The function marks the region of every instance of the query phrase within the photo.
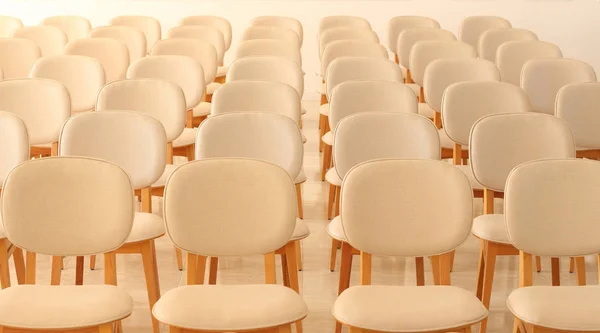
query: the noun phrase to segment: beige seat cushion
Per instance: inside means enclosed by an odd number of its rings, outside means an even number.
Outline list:
[[[319,87],[318,85],[317,92],[322,95],[326,95],[327,92],[326,87],[326,83],[323,83],[323,81]]]
[[[328,234],[333,238],[340,241],[346,241],[346,237],[343,229],[340,216],[337,216],[328,224],[327,229]]]
[[[506,226],[503,214],[486,214],[478,216],[474,219],[472,229],[472,233],[478,238],[498,243],[507,244],[511,244],[510,240],[509,240]]]
[[[456,328],[477,323],[487,317],[488,311],[478,299],[471,292],[457,287],[449,286],[389,286],[375,285],[373,286],[354,286],[344,291],[335,302],[333,309],[333,315],[339,321],[350,326],[374,331],[393,332],[418,332],[450,330]]]
[[[210,331],[241,331],[272,327],[292,323],[302,319],[308,314],[308,309],[301,296],[289,288],[279,285],[265,285],[195,285],[179,287],[169,291],[162,296],[153,308],[153,313],[157,320],[166,324],[186,329]]]
[[[295,226],[294,231],[290,240],[293,241],[304,239],[310,235],[310,231],[306,223],[301,219],[297,218],[297,221]]]
[[[194,117],[207,116],[210,114],[211,110],[211,103],[206,102],[202,102],[197,105],[197,106],[193,108],[193,115]]]
[[[422,115],[428,118],[433,119],[435,115],[435,111],[426,103],[419,103],[418,106],[418,114]]]
[[[439,139],[440,137],[440,143],[442,148],[453,149],[454,147],[454,141],[451,140],[444,129],[438,129]],[[465,148],[463,147],[462,147],[460,148]],[[467,149],[468,151],[468,146]]]
[[[418,84],[410,83],[405,85],[412,89],[415,94],[415,95],[417,98],[420,94],[420,88],[421,88]]]
[[[460,169],[467,177],[472,188],[475,189],[483,190],[484,188],[475,178],[472,170],[470,166],[466,165],[457,165],[456,167]]]
[[[222,85],[221,83],[213,82],[206,86],[206,95],[211,95],[219,89]]]
[[[319,112],[320,114],[325,116],[329,116],[329,105],[328,103],[319,106]]]
[[[173,147],[181,147],[191,145],[195,143],[198,128],[185,128],[182,133],[178,138],[173,141]]]
[[[27,329],[73,329],[109,323],[125,318],[130,315],[133,309],[133,301],[130,295],[119,287],[110,285],[94,285],[74,286],[62,285],[58,286],[40,285],[18,285],[0,291],[0,325],[4,326]]]
[[[323,135],[322,140],[324,143],[330,146],[334,145],[333,144],[333,135],[331,131],[329,131]]]
[[[295,184],[298,184],[303,183],[307,181],[307,177],[303,167],[302,167],[298,175],[294,181]]]
[[[217,68],[217,72],[216,77],[222,77],[226,75],[228,71],[229,67],[230,66],[220,66]]]
[[[326,180],[329,184],[337,186],[341,186],[342,182],[342,180],[337,173],[335,169],[336,168],[332,168],[328,170],[325,177]]]
[[[163,220],[158,216],[154,214],[148,213],[136,212],[132,229],[125,243],[132,243],[140,241],[154,239],[160,237],[165,234],[165,229]]]
[[[510,294],[507,300],[508,307],[514,316],[528,323],[558,330],[573,331],[600,331],[600,316],[596,315],[600,312],[600,286],[596,285],[589,286],[536,286],[517,289]]]
[[[156,182],[151,186],[154,188],[160,187],[164,187],[168,178],[173,172],[177,166],[178,165],[167,164],[165,168],[165,170],[157,182]]]

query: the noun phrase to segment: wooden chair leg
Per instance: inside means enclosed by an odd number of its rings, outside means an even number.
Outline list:
[[[296,259],[298,267],[298,271],[302,271],[303,269],[302,252],[301,241],[299,240],[297,241],[295,241],[296,253]]]
[[[14,263],[17,279],[18,284],[25,284],[26,273],[25,266],[25,262],[22,249],[15,247],[13,254],[13,257]]]
[[[454,264],[455,256],[456,251],[451,251],[448,255],[449,265],[451,273],[452,273]]]
[[[560,269],[559,258],[551,258],[551,270],[552,282],[552,286],[560,286]]]
[[[91,255],[90,258],[90,268],[91,270],[95,270],[96,264],[96,255]]]
[[[480,244],[479,258],[478,265],[478,275],[476,287],[476,295],[478,299],[482,300],[483,288],[484,275],[485,269],[485,249],[486,243],[483,239],[482,241],[481,239]]]
[[[275,254],[273,253],[269,253],[264,255],[264,261],[265,279],[265,283],[268,284],[276,284],[276,273],[275,258]]]
[[[296,190],[297,201],[298,209],[298,217],[301,219],[303,219],[303,207],[302,192],[301,188],[302,184],[298,183],[300,184],[295,184]]]
[[[328,220],[331,220],[333,217],[333,210],[335,198],[336,190],[336,186],[331,184],[329,186],[329,195],[327,209],[327,214]]]
[[[63,261],[63,257],[61,256],[53,256],[52,258],[51,271],[51,285],[60,285],[62,267]]]
[[[218,266],[218,257],[210,257],[210,263],[209,280],[209,284],[211,285],[215,285],[217,280]]]
[[[424,269],[424,258],[422,257],[416,257],[415,259],[416,273],[416,282],[417,286],[424,286],[425,284]]]
[[[440,285],[440,281],[439,276],[440,278],[439,269],[439,260],[436,260],[438,259],[434,257],[430,257],[430,259],[432,267],[432,271],[434,283],[434,285]]]
[[[178,268],[181,272],[183,269],[183,255],[181,249],[174,247],[176,255],[176,259]]]
[[[189,145],[187,148],[187,157],[188,161],[194,161],[195,159],[195,144],[193,145]]]
[[[283,285],[289,288],[290,288],[290,283],[286,255],[285,251],[283,251],[280,256],[281,257],[282,277],[283,281]]]
[[[117,281],[116,260],[116,256],[115,252],[104,253],[104,263],[105,269],[104,273],[105,279],[105,284],[113,285],[117,285]]]
[[[482,298],[482,302],[485,307],[489,309],[490,302],[494,275],[496,258],[498,250],[497,246],[491,242],[487,242],[485,257],[485,265],[483,283]],[[485,333],[487,328],[487,318],[481,322],[480,333]]]
[[[8,249],[6,245],[9,241],[5,239],[0,241],[0,282],[2,289],[8,288],[11,286],[9,268],[9,262],[8,264],[9,254]]]
[[[77,256],[76,259],[76,269],[75,284],[78,285],[83,285],[84,275],[84,257],[82,256]],[[63,261],[61,257],[61,261],[60,262],[62,267],[62,265]]]
[[[155,271],[156,265],[155,263],[156,259],[156,254],[152,252],[154,252],[154,248],[152,244],[155,240],[149,240],[151,241],[146,241],[140,244],[144,271],[148,295],[149,305],[151,310],[160,297],[160,292],[159,281],[156,279],[157,275]],[[153,333],[159,333],[160,331],[159,323],[154,316],[151,316],[152,321]]]
[[[26,279],[25,283],[28,284],[35,284],[36,278],[36,253],[31,252],[27,251],[26,254]]]
[[[299,286],[297,266],[296,259],[296,248],[294,242],[289,242],[285,247],[286,263],[288,272],[287,272],[289,279],[290,284],[290,288],[299,293]]]
[[[335,201],[335,216],[339,216],[340,214],[340,202],[341,192],[341,188],[340,186],[336,186]]]
[[[349,288],[351,275],[352,263],[353,258],[352,247],[349,243],[343,242],[342,243],[341,258],[340,273],[338,291],[338,296],[345,290]],[[336,320],[335,333],[341,333],[342,329],[342,324]]]
[[[323,150],[323,160],[321,172],[321,180],[323,181],[325,180],[325,176],[329,168],[332,151],[332,146],[325,144]]]
[[[112,333],[113,331],[113,323],[109,323],[107,324],[103,324],[98,326],[98,332],[101,333]]]
[[[332,239],[332,243],[330,257],[330,265],[329,267],[331,272],[334,272],[335,268],[337,253],[338,246],[340,243],[341,242],[335,239]]]
[[[575,270],[575,261],[573,257],[571,257],[569,263],[569,273],[573,273]]]
[[[206,265],[207,257],[203,256],[197,256],[195,261],[196,275],[196,284],[203,284],[204,282],[206,269]]]
[[[536,269],[538,273],[541,272],[542,268],[541,263],[541,258],[538,256],[536,256],[535,259]]]
[[[586,279],[585,262],[585,258],[583,257],[578,257],[574,258],[575,263],[576,271],[577,284],[580,286],[585,286],[586,284]]]

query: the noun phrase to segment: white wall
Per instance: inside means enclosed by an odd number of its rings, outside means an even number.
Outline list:
[[[571,1],[557,0],[415,0],[366,0],[354,1],[332,0],[313,1],[295,0],[104,0],[0,0],[0,15],[9,15],[21,18],[26,25],[35,25],[44,17],[63,14],[87,16],[94,26],[105,25],[112,16],[131,14],[153,16],[160,20],[165,31],[176,25],[182,17],[190,15],[220,15],[231,21],[234,32],[234,42],[225,62],[231,61],[240,34],[253,17],[263,15],[282,15],[296,17],[302,21],[305,33],[303,50],[304,68],[306,72],[306,99],[317,99],[315,91],[319,79],[313,74],[319,70],[316,34],[318,23],[322,17],[330,15],[354,15],[366,17],[385,44],[387,22],[391,17],[401,15],[422,15],[432,17],[440,21],[442,27],[456,33],[460,19],[472,15],[497,15],[509,19],[515,27],[530,29],[537,33],[540,39],[552,42],[561,47],[565,57],[571,57],[588,62],[600,73],[600,8],[600,0],[575,0]]]

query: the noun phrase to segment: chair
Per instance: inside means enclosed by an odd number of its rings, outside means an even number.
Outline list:
[[[10,37],[11,33],[16,29],[23,27],[23,24],[21,20],[17,18],[8,16],[0,16],[0,38]]]
[[[116,40],[111,38],[83,38],[69,42],[65,47],[65,55],[74,55],[85,56],[97,59],[101,64],[104,70],[106,82],[108,83],[119,80],[124,79],[129,65],[129,52],[127,46]]]
[[[351,16],[338,15],[336,16],[328,16],[321,19],[319,25],[318,29],[319,35],[326,30],[331,28],[342,27],[351,27],[364,29],[368,30],[372,30],[369,22],[365,19],[361,17]]]
[[[189,16],[183,18],[180,22],[180,26],[193,25],[203,25],[213,27],[219,30],[223,34],[225,41],[225,46],[226,50],[229,50],[232,40],[232,28],[230,22],[226,19],[221,17],[211,16]]]
[[[299,38],[301,46],[303,43],[303,27],[300,21],[294,18],[281,16],[260,16],[255,18],[250,22],[250,26],[273,26],[284,27],[292,30],[296,32]]]
[[[300,296],[292,289],[275,284],[275,252],[284,247],[285,266],[290,273],[295,272],[294,245],[289,243],[296,221],[295,193],[289,174],[279,166],[262,161],[229,158],[200,160],[183,165],[174,172],[166,187],[165,198],[165,222],[168,235],[179,248],[188,252],[189,267],[187,273],[187,285],[173,289],[164,294],[154,307],[153,314],[159,321],[169,325],[169,331],[180,332],[184,330],[203,331],[273,331],[290,332],[292,323],[302,320],[308,313],[308,308]],[[256,255],[265,254],[265,285],[203,285],[207,257]],[[297,284],[294,274],[290,274],[290,285]]]
[[[505,218],[504,214],[494,214],[494,197],[505,191],[506,180],[511,170],[519,164],[544,158],[566,158],[575,157],[575,148],[572,134],[566,122],[553,116],[535,113],[491,114],[475,122],[471,131],[469,145],[471,166],[475,180],[484,187],[483,200],[483,214],[473,220],[472,234],[481,240],[478,274],[476,293],[486,308],[489,308],[496,259],[497,255],[518,255],[518,250],[511,244],[504,222]],[[480,332],[486,333],[487,321],[483,320]],[[558,267],[553,263],[553,276],[558,275]],[[536,269],[541,270],[540,259],[536,259]]]
[[[132,62],[143,57],[147,54],[146,38],[143,31],[138,28],[129,26],[105,26],[94,28],[89,34],[89,38],[112,38],[126,45],[129,52],[129,61]]]
[[[236,52],[236,59],[241,59],[247,57],[257,57],[264,56],[281,57],[289,59],[295,62],[300,66],[302,66],[302,59],[300,50],[295,47],[294,43],[281,40],[267,39],[259,39],[255,40],[249,40],[241,42]]]
[[[39,46],[31,40],[18,38],[4,38],[0,40],[0,67],[2,68],[4,80],[5,79],[27,78],[33,65],[41,56],[41,52]]]
[[[500,71],[502,81],[510,83],[520,87],[521,72],[523,67],[526,62],[533,59],[554,58],[562,58],[562,51],[555,45],[550,43],[539,41],[511,41],[506,42],[499,46],[496,55],[496,64]]]
[[[243,41],[260,39],[272,39],[285,41],[294,44],[298,51],[301,47],[299,38],[295,31],[287,28],[274,26],[249,26],[244,32],[241,39],[243,43]]]
[[[379,43],[379,38],[375,32],[368,29],[364,29],[353,27],[341,26],[343,27],[336,27],[328,29],[322,32],[319,36],[319,58],[321,58],[324,50],[327,45],[332,42],[338,40],[349,40],[370,41],[375,43]]]
[[[172,38],[187,38],[200,39],[208,42],[213,45],[217,53],[218,64],[222,65],[225,52],[225,41],[223,33],[219,30],[210,26],[194,25],[188,25],[186,26],[180,26],[170,29],[167,34],[167,39]]]
[[[113,285],[116,277],[110,269],[105,270],[105,285],[88,285],[84,286],[70,285],[35,285],[36,265],[36,254],[52,255],[52,283],[60,282],[63,256],[81,256],[97,253],[104,253],[107,262],[114,262],[114,250],[121,246],[131,231],[134,214],[133,190],[127,172],[110,162],[87,158],[55,157],[27,161],[14,168],[5,180],[1,201],[4,229],[9,241],[19,248],[27,249],[27,276],[25,285],[14,286],[0,291],[0,327],[6,331],[35,331],[39,332],[93,329],[103,333],[113,332],[113,323],[120,327],[120,321],[133,312],[133,300],[128,293]]]
[[[119,16],[110,20],[110,25],[115,26],[125,26],[134,27],[140,29],[144,33],[146,46],[146,50],[145,54],[149,54],[152,48],[157,41],[161,40],[161,31],[162,29],[159,21],[154,18],[146,16]]]
[[[93,111],[98,93],[106,82],[104,69],[99,61],[91,57],[72,55],[58,55],[41,58],[35,63],[31,71],[31,78],[44,78],[60,82],[67,88],[70,98],[71,112],[76,113],[88,111]]]
[[[459,40],[472,46],[477,51],[480,36],[488,30],[502,28],[512,28],[511,22],[503,18],[494,16],[472,16],[464,19],[459,25],[458,38]]]
[[[462,172],[441,160],[383,160],[366,162],[352,169],[345,177],[342,190],[342,225],[350,245],[360,251],[360,286],[354,286],[343,291],[334,304],[332,312],[337,321],[346,325],[354,332],[471,332],[471,326],[485,319],[489,313],[471,292],[451,286],[450,275],[449,254],[467,239],[471,225],[473,200],[469,182]],[[417,286],[395,286],[371,285],[372,256],[413,256],[417,258],[431,256],[435,286],[424,286],[424,276],[417,277]],[[431,320],[430,314],[435,314],[435,320]],[[418,266],[422,266],[423,261],[418,260]]]
[[[538,59],[528,61],[523,67],[521,78],[521,87],[529,96],[532,106],[533,112],[540,112],[554,115],[556,97],[559,90],[564,86],[571,83],[590,82],[596,82],[596,75],[594,69],[588,64],[577,60],[567,59]]]
[[[405,30],[415,28],[429,28],[440,29],[440,25],[438,21],[434,19],[428,17],[418,16],[398,16],[391,18],[387,25],[388,29],[388,49],[395,53],[395,59],[396,63],[399,63],[399,56],[397,52],[398,48],[398,38],[401,33]]]
[[[593,236],[598,230],[596,222],[598,211],[593,199],[597,196],[600,183],[600,166],[597,161],[577,159],[555,159],[529,162],[517,166],[508,176],[506,188],[506,225],[510,241],[519,252],[519,287],[510,294],[507,300],[508,308],[515,318],[514,330],[521,333],[537,331],[544,332],[566,332],[585,331],[592,332],[600,330],[597,317],[587,315],[594,306],[599,289],[595,286],[586,287],[585,266],[584,256],[599,253],[599,243]],[[532,272],[531,267],[532,255],[544,255],[554,257],[565,256],[576,257],[577,275],[577,286],[532,286]]]
[[[525,29],[509,28],[499,28],[497,29],[491,29],[483,32],[479,38],[478,45],[478,53],[481,58],[494,62],[496,61],[496,54],[498,49],[503,43],[511,41],[537,41],[538,39],[537,35],[533,32]]]
[[[164,171],[166,163],[166,135],[162,124],[157,120],[140,112],[107,111],[76,115],[69,119],[62,128],[60,140],[60,156],[77,156],[101,159],[116,164],[125,170],[131,179],[131,185],[139,196],[141,203],[141,212],[136,212],[131,231],[124,244],[110,253],[116,254],[141,254],[147,288],[150,310],[161,295],[159,284],[154,240],[165,234],[164,224],[159,216],[152,214],[151,185],[159,179]],[[110,270],[116,279],[116,263],[105,262],[105,270]],[[152,318],[154,333],[159,333],[158,322]]]
[[[80,38],[86,38],[92,29],[90,21],[83,17],[77,16],[52,16],[44,19],[41,24],[45,26],[53,26],[59,28],[67,37],[67,41],[70,42]]]
[[[11,37],[27,39],[34,41],[40,48],[41,54],[42,57],[54,55],[58,55],[63,53],[63,49],[67,42],[67,36],[58,28],[51,26],[28,26],[15,29],[11,34]]]

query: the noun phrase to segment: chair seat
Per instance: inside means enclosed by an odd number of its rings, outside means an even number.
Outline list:
[[[297,218],[296,224],[294,230],[294,231],[290,240],[293,241],[300,240],[306,238],[310,235],[310,231],[306,223],[301,219]]]
[[[422,115],[428,118],[433,119],[435,116],[435,111],[426,103],[418,103],[418,114]]]
[[[337,186],[341,186],[342,182],[342,180],[337,173],[335,169],[336,168],[332,168],[328,170],[325,176],[326,181],[332,185]]]
[[[10,327],[26,329],[74,329],[105,324],[120,320],[129,316],[133,309],[133,301],[130,295],[119,287],[110,285],[94,285],[74,286],[62,285],[58,286],[38,285],[18,285],[0,291],[0,325]]]
[[[418,97],[420,93],[420,88],[421,88],[418,84],[410,83],[408,84],[404,84],[408,87],[412,89],[415,94],[416,97]]]
[[[226,76],[227,72],[228,72],[229,66],[220,66],[217,68],[217,72],[216,77],[221,77]]]
[[[506,227],[503,214],[486,214],[478,216],[474,219],[472,229],[472,233],[477,237],[484,240],[491,241],[497,243],[507,244],[511,244]]]
[[[318,86],[317,91],[318,93],[322,95],[326,95],[327,92],[326,87],[326,83],[322,82],[320,86]]]
[[[327,104],[320,105],[319,108],[319,112],[321,115],[328,116],[329,114],[329,103],[325,103]]]
[[[322,136],[322,141],[326,144],[330,146],[334,145],[333,144],[333,135],[331,131],[329,131]]]
[[[152,188],[163,187],[164,187],[168,178],[173,172],[177,166],[172,164],[167,164],[163,173],[159,179],[159,180],[155,182],[152,186]]]
[[[205,94],[207,95],[211,95],[219,89],[222,85],[221,83],[213,82],[212,82],[206,86],[206,89]]]
[[[308,309],[305,303],[299,295],[291,289],[280,285],[194,285],[178,287],[167,292],[158,300],[153,309],[153,314],[158,321],[169,325],[187,329],[209,331],[242,331],[273,327],[293,323],[304,318],[308,313]]]
[[[514,316],[527,323],[552,329],[571,331],[600,331],[600,316],[596,315],[600,312],[600,286],[594,285],[592,286],[535,286],[516,289],[509,296],[507,300],[508,307]]]
[[[458,165],[454,166],[456,167],[464,173],[467,177],[472,188],[474,189],[483,190],[484,188],[475,178],[472,170],[470,166],[466,165]]]
[[[327,229],[328,234],[333,238],[337,240],[345,242],[347,241],[345,235],[342,225],[340,216],[337,216],[328,224]]]
[[[387,332],[421,332],[449,330],[477,323],[488,317],[488,311],[478,299],[471,292],[457,287],[447,286],[377,286],[354,286],[344,291],[335,302],[333,308],[333,315],[339,321],[350,326],[369,330]]]
[[[196,137],[197,132],[198,128],[184,128],[184,129],[181,135],[173,141],[173,147],[181,147],[191,145],[195,143]]]
[[[200,102],[197,106],[193,108],[193,116],[196,117],[207,116],[210,114],[211,110],[211,103],[205,102]]]
[[[295,184],[298,184],[303,183],[307,181],[307,177],[303,167],[302,167],[298,175],[294,181]]]
[[[154,239],[163,236],[165,233],[165,229],[163,220],[158,216],[154,214],[148,213],[136,212],[132,229],[125,243],[132,243],[141,241]]]

